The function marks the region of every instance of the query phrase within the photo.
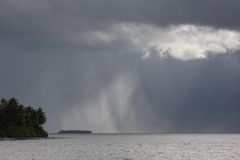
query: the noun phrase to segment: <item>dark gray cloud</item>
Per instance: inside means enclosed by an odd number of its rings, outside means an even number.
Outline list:
[[[238,106],[239,102],[240,88],[239,84],[240,76],[240,58],[238,53],[226,54],[200,59],[193,59],[185,61],[169,57],[162,58],[153,52],[148,59],[142,59],[142,54],[134,54],[139,50],[134,50],[130,43],[130,38],[120,32],[112,36],[121,37],[109,41],[109,36],[101,33],[111,33],[116,30],[108,31],[116,24],[134,24],[133,28],[141,24],[166,28],[171,25],[191,24],[238,30],[240,29],[240,24],[238,20],[240,2],[236,0],[214,0],[210,1],[204,0],[147,0],[123,0],[119,1],[105,0],[70,0],[66,1],[60,0],[11,0],[1,0],[0,6],[0,96],[8,98],[14,96],[21,102],[30,105],[43,107],[47,114],[48,120],[46,127],[51,133],[63,128],[88,128],[102,132],[135,132],[180,131],[240,131],[238,126],[240,110]],[[97,33],[93,38],[100,33],[100,38],[108,43],[91,43],[83,36],[96,31]]]
[[[181,132],[187,131],[196,132],[206,131],[219,132],[230,131],[234,132],[239,131],[238,123],[239,105],[239,100],[238,96],[240,91],[238,83],[240,79],[239,72],[239,55],[232,56],[222,56],[207,60],[200,60],[185,62],[172,59],[161,61],[154,59],[150,59],[147,61],[143,61],[144,65],[141,65],[141,78],[142,82],[141,85],[147,99],[156,114],[153,116],[160,125],[162,117],[168,118],[170,122],[168,128],[169,130]]]

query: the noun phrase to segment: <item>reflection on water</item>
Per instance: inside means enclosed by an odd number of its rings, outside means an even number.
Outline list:
[[[103,134],[81,135],[56,135],[53,134],[49,136],[55,138],[32,140],[16,140],[0,141],[0,160],[79,160],[83,159],[86,160],[148,160],[171,159],[179,160],[180,159],[184,160],[189,159],[193,160],[204,159],[214,159],[218,160],[233,159],[240,159],[240,135],[236,134],[180,134]]]

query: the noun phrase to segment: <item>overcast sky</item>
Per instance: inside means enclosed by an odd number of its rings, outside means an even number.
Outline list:
[[[50,132],[55,132],[61,129],[88,129],[97,132],[240,132],[240,39],[239,0],[119,0],[0,0],[0,96],[4,98],[14,97],[24,104],[43,108],[47,115],[47,123],[44,127]]]

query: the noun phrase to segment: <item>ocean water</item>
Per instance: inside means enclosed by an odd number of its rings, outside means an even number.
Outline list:
[[[0,141],[0,160],[76,160],[162,160],[219,160],[240,160],[240,135],[236,134],[94,134],[90,135],[50,135],[56,138],[32,140],[8,140]]]

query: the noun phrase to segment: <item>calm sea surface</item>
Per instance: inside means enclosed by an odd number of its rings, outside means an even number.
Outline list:
[[[236,134],[99,134],[94,134],[90,135],[49,135],[56,137],[53,139],[27,140],[18,140],[0,141],[0,160],[76,160],[158,160],[163,159],[180,160],[197,160],[201,159],[206,160],[233,160],[240,159],[240,135]]]

